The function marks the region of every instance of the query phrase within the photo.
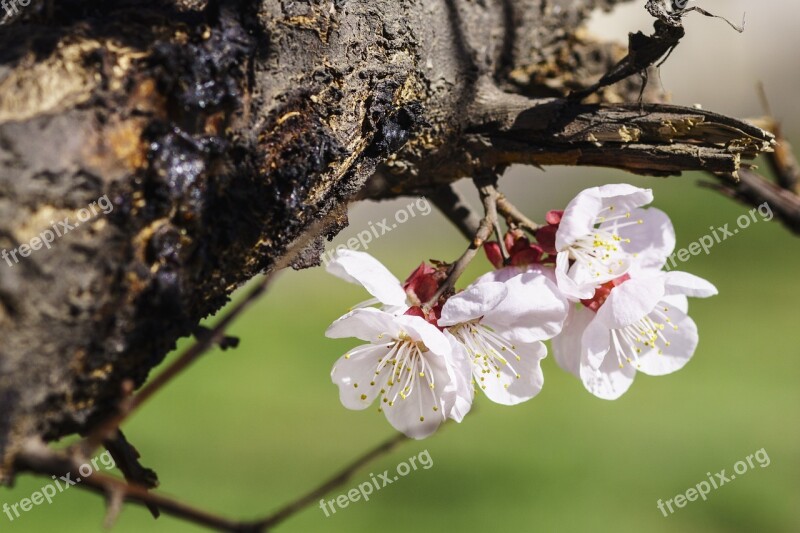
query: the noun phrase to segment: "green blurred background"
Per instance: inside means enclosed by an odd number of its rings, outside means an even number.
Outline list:
[[[798,319],[800,252],[797,239],[776,223],[759,222],[679,267],[713,281],[721,295],[690,302],[690,313],[700,329],[700,345],[691,363],[674,375],[656,378],[639,375],[627,395],[611,403],[587,394],[578,380],[560,370],[550,356],[543,362],[546,384],[540,396],[518,407],[501,407],[479,397],[478,410],[459,425],[450,425],[428,440],[407,443],[361,471],[329,499],[427,449],[434,463],[430,470],[419,470],[328,518],[313,506],[279,527],[284,532],[439,531],[800,532],[800,323]],[[231,333],[243,339],[239,350],[209,353],[125,425],[126,433],[142,454],[144,463],[158,470],[164,493],[231,518],[262,517],[315,486],[394,432],[375,409],[354,413],[343,408],[329,376],[332,363],[355,343],[323,337],[328,324],[365,296],[361,289],[314,270],[285,272],[267,296],[234,324]],[[796,24],[797,2],[776,1],[749,15],[748,31],[740,37],[720,22],[699,17],[688,20],[689,34],[664,68],[663,79],[679,103],[703,102],[706,107],[739,116],[754,116],[760,112],[751,81],[762,78],[791,135],[800,115],[790,103],[796,92],[796,63],[787,60],[800,35],[786,24]],[[547,209],[563,207],[580,189],[598,184],[624,181],[655,189],[656,205],[673,217],[680,248],[726,222],[732,225],[748,209],[695,185],[701,175],[662,179],[634,177],[608,170],[517,168],[500,182],[504,192],[534,219],[541,220]],[[372,244],[369,249],[402,279],[424,258],[455,259],[465,244],[458,234],[436,211],[414,218]],[[1,531],[102,531],[103,499],[73,488],[11,523],[0,514]],[[726,469],[763,447],[772,464],[756,468],[665,519],[655,505],[706,479],[706,473]],[[122,533],[145,531],[192,532],[200,529],[166,516],[154,522],[147,511],[127,505],[114,531]],[[351,211],[351,226],[328,246],[334,246],[405,207],[412,199],[356,206]],[[623,40],[628,29],[646,29],[652,25],[638,2],[617,14],[597,18],[595,32]],[[0,502],[15,502],[41,488],[46,480],[23,475],[14,490],[0,492]],[[750,4],[745,1],[708,0],[702,6],[735,18]],[[489,269],[482,257],[467,275]]]
[[[798,425],[800,358],[797,304],[800,299],[797,272],[800,256],[797,240],[777,224],[759,221],[681,267],[714,282],[721,295],[690,302],[690,313],[700,329],[700,345],[690,365],[674,375],[656,378],[639,375],[630,391],[614,403],[592,397],[575,378],[560,370],[550,356],[543,362],[546,384],[538,398],[516,407],[497,406],[479,397],[477,412],[426,440],[408,443],[361,471],[331,498],[427,448],[434,462],[430,470],[419,470],[328,518],[315,506],[284,523],[281,531],[498,531],[509,529],[528,531],[800,531],[800,432]],[[361,289],[314,269],[283,274],[267,296],[236,323],[230,332],[243,340],[239,350],[210,353],[128,422],[125,432],[160,475],[163,491],[195,505],[233,517],[259,517],[303,493],[394,432],[374,409],[354,413],[343,408],[328,373],[333,362],[355,343],[323,337],[328,324],[365,296]],[[630,177],[606,171],[514,169],[500,184],[531,216],[541,220],[546,209],[561,207],[583,187],[623,179],[655,189],[655,205],[672,215],[681,247],[705,234],[709,227],[732,223],[747,209],[694,185],[701,175],[664,180]],[[455,259],[465,243],[436,211],[417,217],[376,241],[370,250],[402,278],[425,258]],[[100,531],[104,505],[99,497],[72,489],[10,524],[0,515],[0,529],[16,531]],[[658,499],[668,499],[701,481],[764,447],[772,464],[754,469],[665,519],[655,506]],[[145,510],[128,505],[114,531],[195,531],[199,529],[166,516],[154,522]],[[333,245],[406,206],[410,198],[377,205],[354,207],[351,225]],[[2,501],[14,502],[43,486],[42,478],[23,477],[14,491],[3,493]],[[489,268],[481,257],[469,275]]]

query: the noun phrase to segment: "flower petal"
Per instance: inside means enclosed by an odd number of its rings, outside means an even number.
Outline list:
[[[594,294],[595,286],[602,283],[594,283],[579,285],[570,275],[569,252],[565,251],[557,253],[555,272],[559,290],[568,298],[573,301],[591,298]]]
[[[663,274],[665,279],[665,292],[667,295],[678,294],[682,294],[687,296],[703,298],[713,296],[718,294],[716,287],[709,282],[695,275],[679,271],[671,271]]]
[[[474,366],[475,383],[486,395],[490,400],[503,405],[515,405],[533,398],[541,391],[544,381],[544,377],[541,369],[540,362],[547,354],[546,346],[540,342],[517,345],[514,349],[520,360],[509,358],[508,363],[499,365],[499,372],[482,373],[479,366]]]
[[[583,191],[570,201],[562,217],[556,234],[555,245],[556,250],[563,251],[578,239],[592,232],[597,218],[604,208],[602,199],[597,193],[597,188],[592,188]]]
[[[599,368],[607,356],[612,347],[610,330],[600,321],[595,318],[586,325],[581,338],[581,343],[582,349],[580,359],[581,365],[588,364],[595,368]]]
[[[597,314],[597,320],[609,329],[619,329],[634,323],[638,321],[650,313],[664,296],[664,290],[663,277],[642,279],[631,279],[613,288],[605,302],[599,308]]]
[[[441,317],[438,321],[440,326],[448,326],[473,320],[481,317],[494,308],[507,296],[508,290],[503,282],[485,282],[471,285],[465,290],[449,298],[445,303],[441,312]]]
[[[474,389],[471,383],[472,369],[470,361],[465,349],[449,331],[445,330],[444,334],[450,342],[453,356],[447,359],[447,370],[451,377],[451,383],[445,391],[443,398],[445,412],[448,417],[460,423],[470,410],[474,399]]]
[[[334,251],[332,260],[327,264],[326,271],[346,281],[356,284],[360,284],[383,304],[395,306],[401,306],[406,304],[406,295],[399,280],[381,263],[370,255],[364,252],[343,249]]]
[[[619,184],[609,184],[597,187],[597,193],[603,200],[604,206],[609,207],[613,206],[615,211],[620,212],[626,212],[648,204],[653,201],[652,189],[643,189],[629,184],[621,183]]]
[[[371,405],[380,391],[381,383],[387,381],[385,377],[376,375],[377,362],[392,349],[384,345],[366,345],[357,348],[340,358],[335,364],[331,373],[331,379],[339,388],[340,401],[346,408],[354,410],[361,410]],[[380,374],[385,374],[392,367],[386,365]]]
[[[632,264],[633,270],[640,269],[660,270],[666,263],[669,256],[674,250],[676,241],[674,228],[668,216],[661,210],[654,208],[647,209],[635,209],[631,211],[631,221],[641,220],[643,223],[626,225],[616,230],[617,226],[623,225],[627,219],[620,219],[601,224],[602,227],[612,232],[616,231],[621,238],[631,240],[623,244],[625,253],[634,254],[635,260]]]
[[[451,353],[451,347],[449,342],[440,330],[419,316],[408,315],[396,316],[396,324],[415,341],[421,341],[425,346],[429,350],[440,356],[445,356],[449,357]]]
[[[671,321],[661,332],[664,337],[671,344],[667,346],[660,346],[656,349],[652,349],[639,356],[638,370],[648,375],[657,376],[669,374],[683,368],[695,352],[699,340],[696,325],[693,320],[684,313],[676,308],[672,308],[667,314]],[[657,352],[661,349],[662,353]]]
[[[513,343],[530,343],[552,338],[560,332],[566,319],[569,305],[566,299],[546,276],[536,271],[529,271],[512,278],[506,282],[507,295],[500,304],[487,312],[481,322],[492,328],[500,335]]]
[[[562,216],[556,236],[556,249],[562,251],[579,238],[591,233],[598,218],[605,209],[612,207],[618,213],[624,213],[652,202],[653,196],[651,190],[638,188],[628,184],[610,184],[585,190],[580,193],[569,203]]]
[[[443,405],[441,394],[446,390],[451,390],[450,377],[445,367],[444,358],[425,358],[433,373],[435,388],[431,389],[422,378],[415,376],[413,389],[409,395],[404,398],[398,395],[391,405],[387,402],[382,402],[382,409],[389,423],[396,429],[411,438],[422,439],[434,433],[441,423],[446,419],[448,405]]]
[[[372,308],[361,308],[350,312],[333,322],[326,331],[325,335],[330,338],[341,338],[354,337],[374,343],[387,342],[397,337],[400,329],[396,322],[396,317],[386,312]]]
[[[665,304],[665,307],[672,307],[678,309],[684,313],[688,313],[688,299],[685,295],[679,294],[674,294],[672,295],[666,295],[661,301],[662,304]]]
[[[510,266],[489,272],[479,277],[473,284],[483,283],[490,281],[505,282],[525,272],[535,272],[544,275],[555,284],[557,283],[555,271],[555,267],[541,264],[532,264],[523,266]]]
[[[580,378],[580,364],[582,353],[582,340],[584,332],[589,324],[595,318],[595,313],[583,306],[571,305],[568,316],[561,333],[552,339],[552,348],[554,357],[558,365],[565,370]]]
[[[606,356],[601,365],[597,369],[586,360],[582,360],[580,368],[581,378],[586,389],[591,393],[599,398],[609,400],[617,399],[628,390],[633,382],[636,372],[632,365],[626,364],[621,368],[619,364],[613,347]]]

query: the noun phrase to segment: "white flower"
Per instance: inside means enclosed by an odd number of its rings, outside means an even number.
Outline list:
[[[399,280],[379,261],[367,253],[344,249],[334,251],[332,259],[326,267],[327,272],[346,281],[363,286],[374,298],[361,303],[355,307],[361,307],[378,303],[391,308],[397,308],[401,314],[407,307],[406,294]]]
[[[465,348],[471,362],[474,383],[494,402],[513,406],[536,396],[542,388],[543,380],[540,362],[548,353],[542,341],[551,338],[560,332],[567,314],[568,302],[558,292],[556,286],[541,273],[532,271],[516,275],[503,282],[480,280],[462,292],[449,298],[443,306],[438,324],[445,327]]]
[[[658,209],[638,209],[652,201],[652,192],[648,189],[642,189],[626,184],[613,184],[588,189],[581,192],[570,202],[561,217],[555,238],[556,258],[556,272],[559,289],[572,300],[591,298],[596,287],[628,272],[635,256],[638,264],[645,268],[652,267],[651,263],[663,262],[676,243],[674,231],[668,217]]]
[[[379,261],[367,253],[344,249],[335,251],[326,269],[330,273],[344,280],[364,287],[374,298],[358,304],[352,308],[358,308],[380,304],[382,309],[396,315],[404,314],[410,307],[420,307],[427,303],[434,295],[447,274],[446,269],[436,267],[423,263],[416,268],[403,284]]]
[[[331,338],[356,337],[370,343],[352,350],[340,358],[334,366],[331,375],[333,382],[339,387],[340,399],[345,408],[357,410],[366,408],[379,398],[379,408],[393,427],[410,437],[420,439],[432,434],[447,417],[460,421],[469,410],[473,398],[469,381],[469,365],[465,355],[450,337],[420,317],[404,315],[398,316],[373,308],[355,310],[337,320],[328,328],[326,335]]]
[[[632,383],[637,371],[654,376],[669,374],[682,368],[693,355],[698,343],[698,335],[695,323],[687,314],[688,304],[687,296],[706,297],[717,294],[716,288],[705,280],[684,272],[658,272],[648,271],[641,273],[642,277],[625,277],[605,284],[585,306],[571,309],[562,333],[553,340],[554,357],[561,367],[579,377],[588,391],[602,399],[616,399],[626,392]]]

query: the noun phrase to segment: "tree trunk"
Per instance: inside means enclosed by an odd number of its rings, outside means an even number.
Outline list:
[[[637,99],[638,80],[618,84],[581,103],[566,98],[569,91],[588,87],[627,52],[624,47],[591,41],[579,28],[593,8],[613,6],[612,0],[376,0],[102,1],[61,0],[48,5],[33,3],[0,27],[0,250],[8,251],[0,265],[0,477],[10,482],[14,457],[29,437],[51,439],[87,430],[115,406],[125,379],[140,385],[180,337],[194,333],[199,320],[223,307],[234,288],[270,268],[298,240],[311,243],[295,262],[297,269],[317,263],[322,241],[346,225],[346,203],[355,198],[387,198],[407,194],[434,194],[441,186],[485,168],[498,170],[511,163],[602,165],[660,176],[696,169],[734,175],[742,160],[770,147],[771,137],[761,129],[712,113],[662,104],[613,104]],[[92,204],[114,208],[85,215]]]

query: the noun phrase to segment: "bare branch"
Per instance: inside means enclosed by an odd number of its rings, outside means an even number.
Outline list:
[[[800,165],[795,157],[793,148],[783,134],[781,122],[775,117],[766,94],[763,84],[759,82],[757,89],[763,108],[766,114],[765,123],[765,129],[775,135],[776,143],[773,153],[767,154],[766,159],[779,185],[785,189],[800,195]]]
[[[739,173],[739,179],[735,180],[732,176],[720,175],[715,176],[721,183],[714,183],[702,182],[701,185],[711,188],[743,203],[750,206],[759,206],[766,202],[776,217],[793,233],[800,235],[800,197],[793,193],[782,188],[749,169],[742,169]]]
[[[235,521],[188,505],[173,499],[147,491],[146,487],[128,483],[109,475],[95,472],[90,476],[81,477],[81,482],[75,486],[104,494],[108,501],[106,524],[112,523],[119,513],[123,500],[153,508],[157,508],[168,514],[196,524],[227,532],[262,532],[277,525],[334,489],[344,484],[359,470],[371,462],[389,453],[400,444],[408,440],[404,434],[399,433],[368,451],[344,468],[334,476],[303,496],[293,501],[267,517],[253,522]],[[71,474],[72,479],[78,479],[81,458],[76,455],[53,450],[40,441],[31,440],[17,457],[16,470],[47,476]]]
[[[31,440],[26,444],[25,449],[16,457],[15,468],[16,472],[28,472],[42,475],[47,477],[71,474],[71,479],[82,479],[74,486],[106,495],[109,500],[109,511],[107,521],[115,517],[120,499],[149,507],[153,506],[168,514],[196,524],[228,532],[254,531],[238,523],[187,505],[172,499],[149,492],[145,487],[128,484],[124,481],[102,473],[96,472],[90,476],[80,477],[79,469],[80,465],[75,456],[54,451],[40,441]]]
[[[511,221],[523,229],[533,234],[541,227],[531,220],[507,199],[504,195],[500,194],[497,199],[496,205],[499,213],[503,215],[507,220]]]
[[[313,503],[333,489],[344,484],[360,469],[372,461],[390,452],[397,446],[409,439],[403,433],[398,434],[374,448],[344,468],[333,477],[305,495],[290,503],[265,519],[253,523],[260,528],[268,529],[273,527],[304,508]]]
[[[442,296],[453,290],[457,281],[474,258],[480,248],[496,229],[497,219],[497,209],[496,204],[498,193],[495,186],[497,175],[492,171],[485,171],[480,175],[474,178],[475,183],[478,188],[484,207],[485,215],[476,231],[468,248],[456,262],[450,268],[448,276],[431,299],[424,305],[428,311],[433,308]]]

